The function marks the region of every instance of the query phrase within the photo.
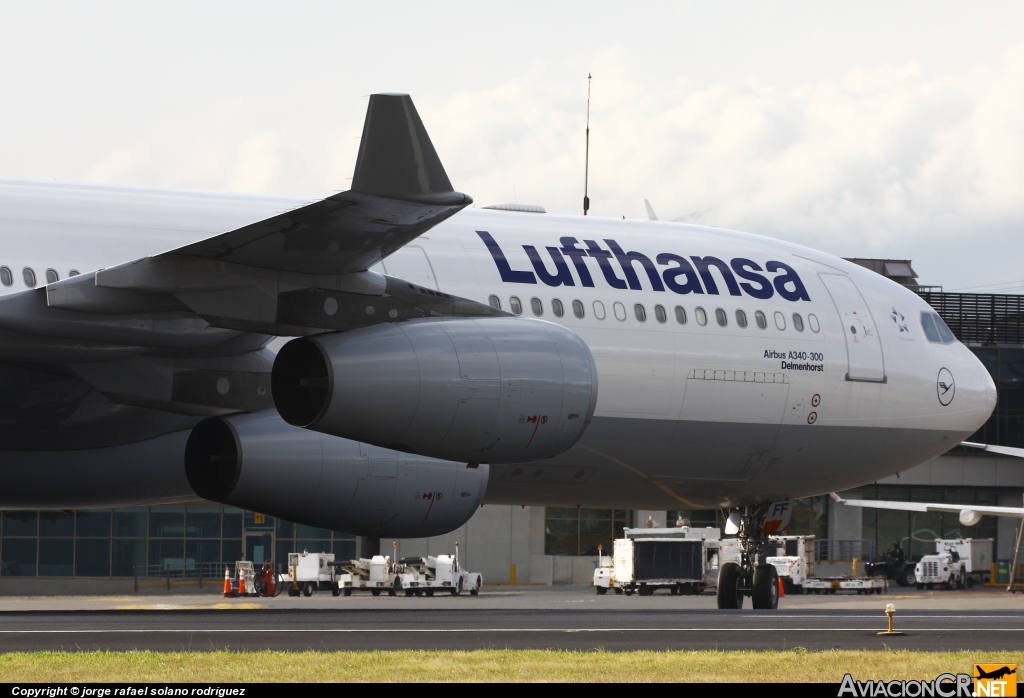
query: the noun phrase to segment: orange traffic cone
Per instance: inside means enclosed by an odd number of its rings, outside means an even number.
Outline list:
[[[228,598],[232,596],[230,575],[228,567],[226,565],[225,570],[225,574],[223,588],[223,597]]]
[[[782,577],[777,578],[778,586],[778,597],[781,598],[785,597],[785,590],[784,581]]]
[[[245,596],[246,594],[245,579],[244,574],[240,569],[238,577],[238,596]]]

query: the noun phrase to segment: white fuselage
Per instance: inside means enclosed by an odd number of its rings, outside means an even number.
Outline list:
[[[598,365],[599,393],[594,420],[579,443],[560,457],[531,465],[493,467],[486,500],[495,502],[683,509],[809,495],[860,485],[908,468],[949,450],[982,425],[995,406],[995,387],[985,368],[963,344],[930,342],[922,329],[921,314],[932,312],[919,296],[879,275],[835,257],[771,238],[693,225],[467,209],[371,269],[514,312],[563,325],[587,341]],[[72,269],[85,272],[156,254],[254,222],[306,202],[294,199],[40,183],[0,182],[0,265],[10,268],[14,284],[0,287],[2,293],[25,291],[26,267],[43,286],[48,268],[64,279]]]

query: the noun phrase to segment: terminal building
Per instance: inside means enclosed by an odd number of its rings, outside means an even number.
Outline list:
[[[275,519],[260,513],[205,503],[197,506],[159,506],[69,511],[4,511],[0,517],[0,594],[123,593],[138,587],[164,585],[184,591],[198,587],[199,578],[214,581],[223,575],[223,563],[245,558],[257,563],[270,559],[283,564],[289,551],[333,552],[338,559],[395,551],[401,556],[451,553],[457,540],[465,568],[482,573],[485,583],[590,584],[600,544],[607,552],[624,527],[651,522],[672,526],[682,518],[697,526],[723,525],[721,511],[653,511],[484,505],[466,525],[447,535],[432,538],[378,541]],[[909,260],[850,259],[916,291],[941,315],[949,327],[984,363],[998,386],[998,408],[971,441],[1024,448],[1024,296],[943,292],[941,287],[921,286]],[[994,538],[997,561],[1012,558],[1016,534],[1016,519],[985,517],[975,527],[962,527],[957,515],[865,509],[837,505],[825,495],[796,501],[789,534],[815,534],[819,559],[846,565],[854,556],[863,559],[885,551],[897,540],[913,559],[933,550],[936,537]],[[1024,460],[958,447],[936,459],[843,495],[848,497],[1021,507],[1024,490]]]

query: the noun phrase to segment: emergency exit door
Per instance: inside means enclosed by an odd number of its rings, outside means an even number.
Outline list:
[[[841,320],[848,357],[848,368],[846,379],[850,381],[886,382],[882,348],[877,329],[867,305],[852,279],[845,275],[820,273],[819,274],[831,297]]]

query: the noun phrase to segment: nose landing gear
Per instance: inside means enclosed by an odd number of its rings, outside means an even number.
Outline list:
[[[754,507],[748,506],[730,513],[730,521],[738,525],[738,535],[740,543],[740,563],[728,562],[723,564],[719,573],[717,593],[718,609],[742,609],[744,597],[750,596],[754,609],[776,609],[778,604],[778,576],[775,567],[766,563],[768,552],[768,538],[763,529],[763,523],[769,504]]]

